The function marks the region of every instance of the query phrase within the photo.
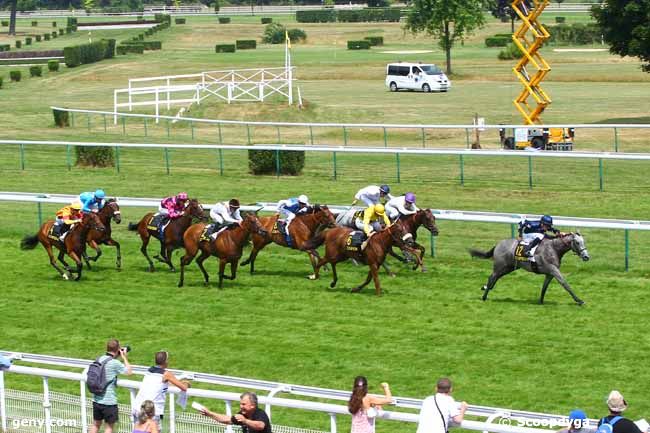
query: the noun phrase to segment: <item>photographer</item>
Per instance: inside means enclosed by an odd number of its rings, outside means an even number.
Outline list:
[[[246,392],[240,395],[240,411],[236,414],[232,416],[214,413],[206,409],[200,413],[211,418],[222,424],[232,424],[241,426],[242,432],[245,433],[257,432],[266,433],[271,433],[271,425],[267,414],[262,410],[257,407],[258,402],[256,394],[251,392]]]
[[[114,424],[118,422],[118,404],[116,391],[117,375],[121,374],[132,375],[132,368],[127,358],[127,353],[130,349],[128,346],[122,347],[117,339],[112,339],[107,342],[106,350],[106,354],[97,359],[101,363],[107,361],[105,366],[106,380],[107,385],[103,394],[93,394],[93,425],[91,426],[90,433],[97,433],[104,421],[106,424],[105,429],[105,433],[112,433]],[[123,363],[116,359],[118,356],[122,358]]]

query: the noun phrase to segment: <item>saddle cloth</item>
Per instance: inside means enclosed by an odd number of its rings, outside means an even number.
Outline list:
[[[53,240],[60,241],[60,237],[62,234],[62,229],[63,231],[64,224],[55,224],[50,227],[47,234],[47,237]]]
[[[230,227],[227,225],[222,225],[213,223],[206,226],[201,233],[199,241],[207,241],[216,240],[219,235]]]
[[[363,231],[352,231],[348,236],[346,243],[346,250],[353,252],[361,252],[361,246],[367,237]]]

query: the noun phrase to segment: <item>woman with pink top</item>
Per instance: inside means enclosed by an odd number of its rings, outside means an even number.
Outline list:
[[[381,409],[381,405],[394,403],[389,387],[388,383],[381,383],[384,393],[384,397],[380,397],[368,395],[368,386],[367,379],[363,376],[357,376],[354,381],[352,394],[348,403],[348,409],[352,416],[352,420],[351,433],[375,433],[375,418]]]

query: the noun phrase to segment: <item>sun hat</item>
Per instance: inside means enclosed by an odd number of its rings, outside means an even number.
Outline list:
[[[613,412],[623,412],[627,408],[627,404],[622,395],[619,391],[613,389],[610,393],[607,399],[607,405],[609,409]]]

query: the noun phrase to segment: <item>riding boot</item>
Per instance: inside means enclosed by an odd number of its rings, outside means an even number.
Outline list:
[[[525,252],[525,255],[528,257],[532,257],[533,255],[532,250],[540,243],[541,239],[537,238],[534,239],[534,240],[529,243],[527,248]]]

